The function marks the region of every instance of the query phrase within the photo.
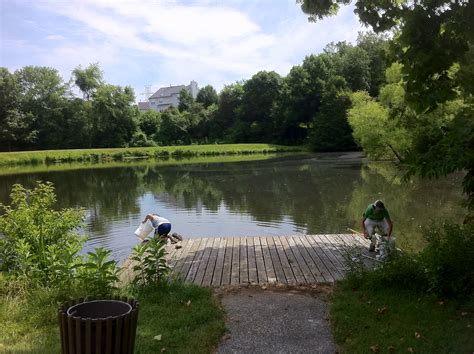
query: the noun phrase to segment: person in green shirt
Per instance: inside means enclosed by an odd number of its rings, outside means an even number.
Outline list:
[[[370,252],[374,252],[377,241],[375,234],[375,229],[377,226],[382,233],[382,237],[387,237],[386,241],[390,241],[391,233],[392,235],[393,224],[390,217],[389,213],[382,201],[378,200],[369,205],[363,214],[362,223],[361,223],[363,231],[364,237],[370,239],[371,243],[369,249]]]

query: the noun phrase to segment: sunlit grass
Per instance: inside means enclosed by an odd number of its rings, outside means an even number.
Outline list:
[[[26,164],[47,164],[77,162],[95,162],[124,161],[140,159],[164,159],[173,158],[177,159],[181,158],[201,156],[234,155],[241,155],[261,153],[271,153],[280,152],[301,151],[306,150],[302,147],[294,147],[265,144],[215,144],[213,145],[198,145],[155,147],[131,148],[78,149],[62,150],[27,151],[21,152],[8,152],[0,153],[0,166],[6,166]]]
[[[254,161],[265,160],[275,158],[276,154],[272,153],[253,153],[243,155],[241,154],[202,156],[179,158],[155,159],[151,160],[147,159],[120,161],[96,162],[69,162],[46,164],[18,164],[2,166],[0,170],[0,175],[21,174],[28,173],[49,172],[71,170],[95,169],[119,167],[138,166],[169,166],[173,165],[222,163],[233,162]],[[278,153],[278,156],[284,156],[289,154],[294,155],[295,153],[291,152],[289,153]]]

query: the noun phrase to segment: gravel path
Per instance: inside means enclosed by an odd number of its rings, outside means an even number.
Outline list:
[[[324,300],[325,294],[313,291],[289,290],[263,290],[259,288],[244,288],[234,292],[224,293],[221,300],[227,313],[226,326],[229,331],[224,337],[216,352],[221,353],[336,353],[336,347],[331,333],[330,322],[328,318],[328,305]]]

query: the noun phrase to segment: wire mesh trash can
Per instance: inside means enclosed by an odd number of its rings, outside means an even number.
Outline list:
[[[108,354],[133,353],[134,349],[136,331],[138,316],[138,302],[133,299],[116,297],[112,298],[100,298],[96,299],[92,298],[73,300],[63,304],[59,309],[59,318],[62,354],[80,354],[84,353],[91,354]]]

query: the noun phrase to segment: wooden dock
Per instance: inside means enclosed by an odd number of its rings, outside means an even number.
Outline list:
[[[171,268],[171,277],[202,286],[214,287],[249,284],[273,284],[296,285],[302,284],[309,285],[320,283],[331,283],[343,277],[347,267],[346,260],[348,255],[363,254],[368,255],[367,251],[370,241],[353,234],[330,234],[328,235],[268,236],[260,237],[226,237],[190,239],[183,241],[180,249],[175,249],[174,245],[169,245],[168,262]]]

